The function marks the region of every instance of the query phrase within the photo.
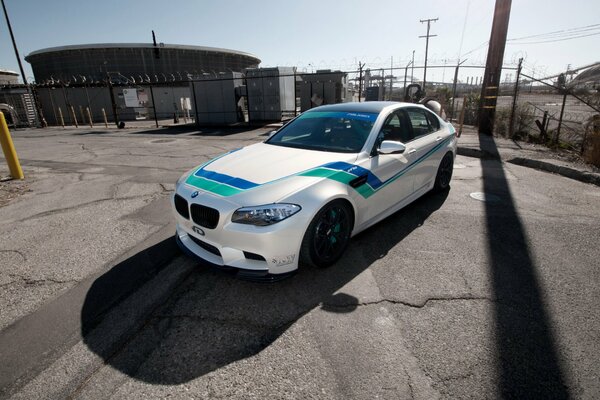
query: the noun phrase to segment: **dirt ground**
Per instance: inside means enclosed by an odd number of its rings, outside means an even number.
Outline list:
[[[30,185],[33,179],[33,176],[28,176],[26,180],[13,180],[9,177],[6,177],[0,174],[0,207],[5,206],[13,200],[21,195],[30,191]]]

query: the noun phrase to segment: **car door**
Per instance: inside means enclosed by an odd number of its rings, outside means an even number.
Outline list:
[[[364,208],[360,214],[364,216],[365,221],[370,220],[387,211],[412,194],[413,190],[413,177],[411,173],[406,173],[406,169],[414,160],[417,154],[378,154],[377,150],[381,141],[390,140],[402,142],[408,142],[411,138],[410,122],[405,112],[401,109],[390,113],[381,128],[370,158],[359,164],[371,172],[368,191],[364,191],[367,195]]]
[[[406,112],[410,122],[413,137],[411,141],[407,143],[406,153],[411,156],[413,163],[411,167],[414,178],[414,191],[420,191],[432,183],[435,178],[438,166],[443,155],[443,151],[438,151],[436,147],[444,139],[440,133],[440,127],[439,120],[427,110],[415,107],[408,107]]]

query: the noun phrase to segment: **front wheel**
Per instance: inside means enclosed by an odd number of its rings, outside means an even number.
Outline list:
[[[314,217],[305,233],[302,243],[300,254],[300,261],[305,264],[322,268],[327,267],[335,263],[343,254],[348,244],[352,228],[352,213],[350,208],[346,202],[339,200],[334,200],[323,207]]]
[[[437,192],[445,190],[449,187],[452,175],[453,169],[453,157],[452,153],[447,153],[442,160],[438,169],[434,185],[433,191]]]

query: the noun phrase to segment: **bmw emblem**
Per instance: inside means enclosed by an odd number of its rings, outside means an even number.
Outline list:
[[[191,198],[193,198],[197,197],[199,193],[198,191],[194,191],[191,195]]]

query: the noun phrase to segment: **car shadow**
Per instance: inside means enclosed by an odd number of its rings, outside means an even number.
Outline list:
[[[99,323],[98,310],[106,311],[102,301],[111,290],[114,281],[122,279],[123,275],[108,271],[91,286],[82,310],[82,335],[87,346],[115,369],[135,379],[154,384],[174,385],[184,383],[239,360],[255,355],[264,350],[305,314],[318,307],[328,312],[345,313],[354,311],[358,305],[358,298],[338,291],[359,275],[424,223],[447,199],[448,191],[429,194],[353,238],[343,258],[330,268],[324,269],[303,268],[292,278],[275,283],[254,283],[235,279],[226,273],[202,266],[198,267],[162,306],[158,307],[136,334],[121,346],[106,346],[106,338],[93,333],[93,328]],[[119,318],[128,319],[127,312]]]
[[[494,307],[496,348],[498,360],[498,379],[500,398],[519,398],[560,399],[569,397],[552,330],[552,324],[549,317],[537,271],[529,249],[528,239],[510,190],[506,174],[500,161],[500,156],[493,137],[480,134],[480,146],[482,151],[493,156],[492,159],[481,159],[484,192],[498,197],[500,201],[485,201],[488,252],[494,302]]]

